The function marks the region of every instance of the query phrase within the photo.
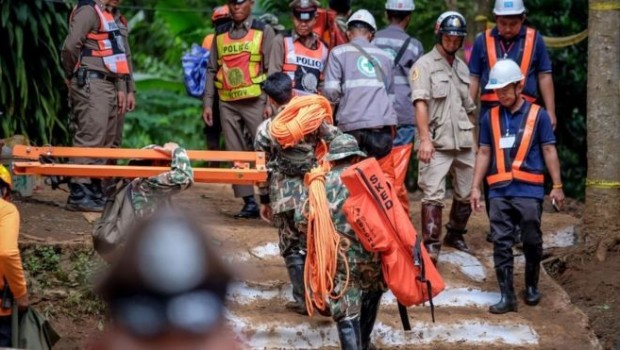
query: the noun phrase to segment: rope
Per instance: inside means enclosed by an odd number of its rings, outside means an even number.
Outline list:
[[[308,313],[311,317],[315,307],[320,310],[324,310],[328,308],[327,302],[328,298],[337,299],[343,295],[347,288],[349,281],[349,266],[343,249],[339,249],[341,238],[334,226],[331,217],[325,189],[325,176],[327,172],[327,165],[322,165],[312,169],[305,177],[305,184],[308,188],[308,200],[305,204],[308,210],[307,217],[308,226],[307,233],[307,254],[304,275],[306,292],[305,296]],[[334,296],[332,293],[334,289],[334,279],[336,272],[339,253],[344,262],[347,276],[345,284],[338,295]]]
[[[333,125],[332,110],[331,105],[325,97],[318,95],[295,96],[287,105],[272,121],[270,127],[270,135],[284,148],[291,147],[299,143],[305,136],[317,130],[323,121]]]

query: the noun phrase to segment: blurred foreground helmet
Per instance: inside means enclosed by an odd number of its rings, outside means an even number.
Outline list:
[[[5,166],[0,164],[0,180],[5,183],[9,188],[10,190],[12,187],[12,180],[11,175],[9,171]]]
[[[149,220],[139,223],[131,233],[117,260],[97,286],[96,291],[108,305],[114,322],[131,334],[141,337],[155,337],[169,331],[179,331],[190,334],[205,334],[219,326],[224,319],[224,302],[228,286],[232,278],[231,272],[216,254],[216,250],[212,248],[209,238],[199,226],[184,215],[167,210],[155,213]]]

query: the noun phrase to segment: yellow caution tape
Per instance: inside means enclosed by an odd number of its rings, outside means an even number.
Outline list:
[[[582,41],[587,38],[588,34],[587,29],[579,33],[570,36],[560,37],[555,37],[543,36],[543,39],[547,47],[552,48],[562,48],[574,45]],[[495,23],[487,20],[489,19],[483,15],[478,15],[474,18],[476,22],[485,23],[485,28],[489,29],[495,27]],[[616,4],[620,6],[620,1]],[[605,3],[608,5],[610,3]]]
[[[609,11],[620,10],[620,1],[605,1],[601,2],[594,3],[590,6],[590,10],[601,11]]]
[[[590,187],[608,189],[615,189],[620,188],[620,182],[616,181],[598,180],[586,179],[585,183],[586,187]]]

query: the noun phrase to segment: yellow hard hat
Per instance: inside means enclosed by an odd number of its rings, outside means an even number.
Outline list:
[[[12,182],[11,175],[7,168],[3,165],[0,165],[0,180],[4,181],[9,187],[10,188],[12,188]]]

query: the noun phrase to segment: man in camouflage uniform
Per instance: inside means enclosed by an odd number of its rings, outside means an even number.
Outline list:
[[[306,242],[305,235],[296,228],[294,220],[295,209],[302,206],[301,196],[307,191],[304,185],[304,176],[316,163],[314,152],[315,147],[320,138],[329,143],[339,132],[336,127],[323,123],[315,133],[306,136],[304,140],[293,147],[283,149],[272,137],[269,131],[272,119],[268,119],[259,125],[255,141],[255,150],[265,152],[269,174],[269,181],[259,185],[260,203],[261,203],[260,214],[263,219],[269,222],[273,221],[278,229],[280,253],[284,259],[293,287],[294,302],[287,303],[286,308],[301,314],[307,314],[304,293],[304,271],[306,252]],[[286,73],[278,72],[269,76],[263,85],[263,90],[269,97],[271,104],[277,107],[273,118],[283,109],[290,100],[292,95],[292,81]]]
[[[337,270],[334,282],[335,287],[333,294],[338,295],[344,291],[341,298],[328,300],[332,317],[337,323],[339,337],[342,349],[374,349],[370,339],[378,311],[382,294],[387,290],[381,271],[381,262],[379,254],[369,252],[362,246],[348,222],[343,210],[343,206],[349,196],[349,192],[342,182],[341,175],[350,165],[358,161],[362,157],[366,157],[365,153],[360,150],[354,137],[348,134],[342,134],[334,139],[331,143],[326,160],[332,162],[332,168],[325,178],[325,190],[330,209],[331,217],[336,231],[341,235],[340,250],[344,252],[347,262],[343,261],[342,254],[338,256]],[[299,225],[305,225],[305,218],[300,209],[295,215]],[[349,272],[348,277],[346,269],[348,264]],[[305,200],[306,194],[301,200]]]
[[[170,166],[170,170],[154,176],[142,178],[136,178],[130,181],[122,180],[117,183],[115,189],[106,189],[107,201],[101,217],[95,225],[93,232],[93,242],[96,250],[106,261],[113,261],[118,251],[117,247],[123,244],[126,237],[126,232],[137,219],[145,218],[151,215],[160,207],[169,203],[171,196],[189,188],[193,182],[193,170],[186,150],[175,143],[169,142],[162,147],[155,145],[144,147],[148,149],[155,149],[169,156],[172,161],[134,160],[130,161],[129,165],[155,166]]]

